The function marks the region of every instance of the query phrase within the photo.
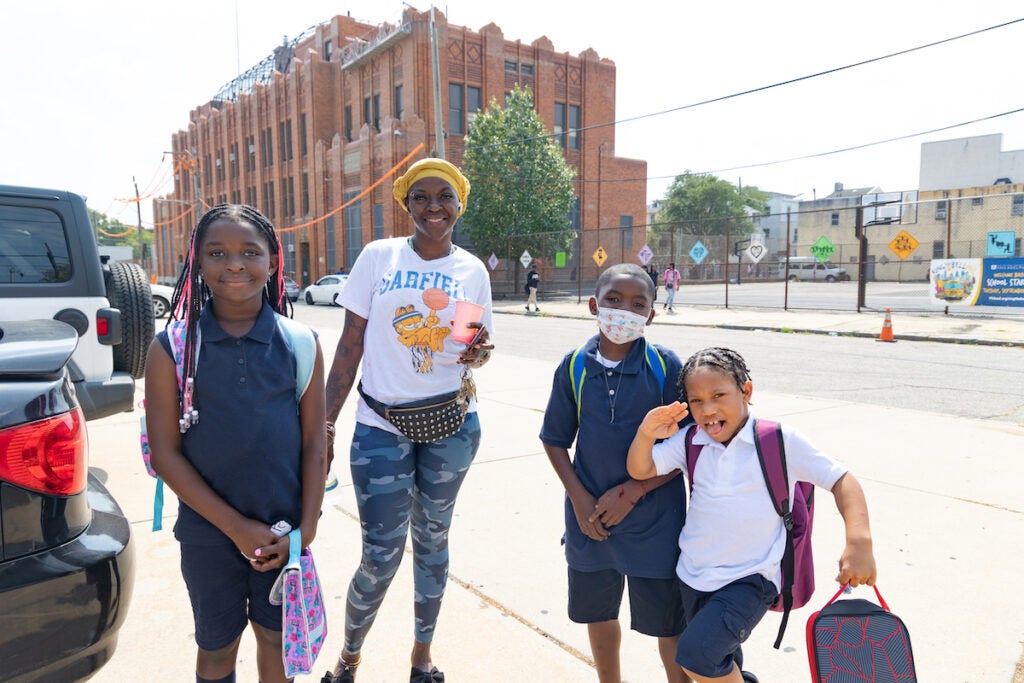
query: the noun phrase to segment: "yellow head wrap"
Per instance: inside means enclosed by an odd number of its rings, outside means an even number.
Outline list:
[[[434,158],[424,158],[415,163],[400,177],[395,180],[393,187],[393,195],[403,208],[408,212],[407,199],[410,187],[420,179],[426,177],[437,177],[448,183],[458,195],[461,205],[460,216],[465,212],[470,191],[470,183],[457,167],[445,160]]]

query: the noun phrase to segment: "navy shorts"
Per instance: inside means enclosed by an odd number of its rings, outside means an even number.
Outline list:
[[[645,635],[657,637],[674,637],[683,632],[685,621],[677,579],[661,579],[626,576],[613,569],[591,572],[578,571],[570,567],[568,571],[569,602],[568,613],[571,621],[584,624],[604,622],[618,619],[625,581],[628,581],[631,618],[631,629]]]
[[[742,667],[742,645],[776,599],[779,593],[772,582],[758,574],[739,579],[713,592],[698,591],[679,581],[687,627],[677,645],[676,662],[687,670],[700,676],[712,678],[724,676],[732,671],[734,663],[738,668]]]
[[[194,618],[196,643],[200,649],[211,651],[219,650],[231,644],[244,630],[249,621],[273,631],[282,631],[282,608],[269,603],[270,590],[281,569],[264,572],[255,571],[234,545],[205,546],[182,543],[181,548],[181,571],[190,597]]]

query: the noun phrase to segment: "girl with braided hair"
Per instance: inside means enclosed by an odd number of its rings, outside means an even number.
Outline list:
[[[173,295],[171,320],[150,346],[146,369],[146,416],[152,467],[179,498],[179,512],[174,531],[181,548],[181,569],[193,608],[197,647],[196,682],[234,682],[238,645],[248,621],[256,635],[259,677],[265,683],[284,683],[281,608],[268,602],[271,587],[289,556],[288,535],[280,537],[270,528],[281,520],[300,530],[304,548],[314,539],[324,491],[326,445],[323,356],[317,341],[311,377],[305,391],[297,391],[296,359],[277,318],[289,314],[281,268],[282,248],[273,225],[258,211],[248,206],[220,204],[203,215],[192,234],[188,255]],[[175,360],[174,333],[184,336],[180,378]]]
[[[782,591],[782,562],[788,534],[768,491],[761,468],[749,406],[752,393],[751,375],[742,357],[733,350],[715,347],[697,352],[685,362],[678,378],[682,401],[652,409],[643,420],[628,452],[627,467],[631,477],[642,480],[680,470],[687,475],[687,433],[695,429],[691,444],[702,449],[693,471],[689,506],[679,540],[680,554],[676,568],[687,625],[677,645],[676,661],[695,682],[720,681],[724,683],[757,682],[756,676],[742,670],[741,646]],[[783,424],[781,430],[790,501],[797,481],[806,481],[831,491],[845,524],[845,548],[839,561],[838,583],[874,585],[877,574],[866,502],[861,486],[847,468],[815,448],[800,432]],[[677,423],[691,413],[694,423],[680,429]]]

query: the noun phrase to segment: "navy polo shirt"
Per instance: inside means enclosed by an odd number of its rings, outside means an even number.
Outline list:
[[[596,357],[600,335],[595,335],[583,348],[585,367],[579,417],[573,392],[569,365],[572,353],[567,354],[556,370],[540,437],[542,443],[568,449],[576,442],[573,467],[584,487],[596,497],[630,480],[626,467],[628,449],[644,416],[652,408],[678,399],[677,380],[681,367],[678,355],[659,345],[655,345],[666,363],[666,377],[663,389],[646,361],[644,340],[638,340],[617,367],[607,369]],[[569,497],[565,499],[565,551],[569,567],[586,572],[614,569],[626,575],[650,578],[674,578],[678,552],[678,539],[685,517],[684,477],[679,476],[640,499],[620,524],[609,529],[611,535],[604,542],[591,539],[580,530]],[[612,424],[609,388],[616,391],[615,420]]]
[[[181,451],[210,487],[244,516],[270,524],[283,519],[297,528],[301,518],[301,429],[296,407],[296,361],[276,323],[274,311],[266,300],[252,329],[240,338],[229,335],[214,318],[209,300],[200,316],[201,347],[195,381],[194,400],[200,420],[183,435]],[[178,541],[203,545],[225,544],[232,542],[221,531],[181,501],[174,531]],[[170,355],[166,331],[159,332],[158,339]]]

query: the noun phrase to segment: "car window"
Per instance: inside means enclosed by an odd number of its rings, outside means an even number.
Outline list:
[[[43,208],[0,205],[0,284],[24,284],[66,282],[71,278],[71,267],[68,244],[63,224],[58,214]]]

